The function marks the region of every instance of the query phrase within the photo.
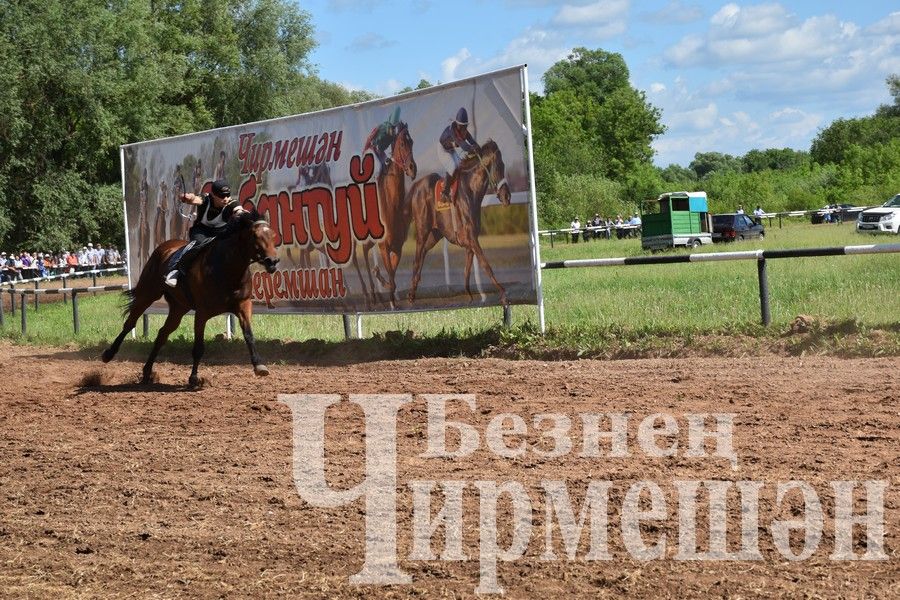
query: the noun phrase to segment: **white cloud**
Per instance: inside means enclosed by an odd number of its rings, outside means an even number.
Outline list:
[[[658,82],[652,82],[649,88],[650,92],[654,94],[659,94],[665,92],[667,88],[665,84]]]
[[[873,33],[881,35],[900,34],[900,11],[888,14],[888,16],[874,24],[870,29]]]
[[[719,120],[718,115],[718,109],[715,103],[709,103],[705,106],[677,111],[664,115],[663,122],[669,127],[674,130],[681,130],[685,129],[698,130],[707,130],[715,126]]]
[[[627,14],[630,2],[626,0],[602,0],[581,6],[568,4],[563,5],[552,19],[552,24],[560,26],[588,26],[600,24],[604,24],[623,19]]]
[[[656,11],[642,13],[641,19],[648,22],[666,24],[677,23],[682,24],[694,22],[700,20],[703,16],[703,10],[696,4],[686,4],[678,0],[671,0],[667,5]]]
[[[471,58],[471,52],[466,48],[461,48],[457,53],[441,61],[441,65],[443,77],[443,81],[452,81],[461,77],[457,73],[458,67]]]
[[[784,8],[777,4],[769,4],[741,7],[734,3],[726,5],[713,16],[710,21],[713,26],[711,30],[711,35],[738,36],[764,36],[784,29],[786,24],[792,23],[793,19]]]
[[[573,48],[557,35],[553,35],[542,29],[530,29],[520,36],[510,41],[502,51],[492,57],[485,59],[475,57],[465,48],[442,61],[443,83],[497,69],[524,63],[529,67],[530,90],[540,93],[543,88],[539,78],[550,66],[568,56]]]

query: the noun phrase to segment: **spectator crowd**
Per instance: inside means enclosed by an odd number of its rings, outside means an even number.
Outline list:
[[[34,253],[26,251],[14,252],[0,252],[0,282],[15,281],[65,274],[76,275],[81,272],[124,265],[124,258],[115,247],[103,248],[101,244],[89,243],[80,250],[62,251],[57,253],[41,252]]]
[[[577,242],[580,236],[585,242],[591,238],[601,238],[610,239],[613,235],[620,239],[626,237],[639,237],[642,223],[638,214],[634,213],[630,218],[617,215],[615,219],[611,218],[605,218],[597,214],[583,225],[577,215],[570,224],[570,230],[573,242]]]

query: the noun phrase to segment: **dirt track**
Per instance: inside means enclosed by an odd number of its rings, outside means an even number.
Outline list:
[[[183,390],[189,366],[164,362],[157,368],[162,382],[146,388],[134,384],[141,365],[122,361],[102,367],[81,353],[0,344],[5,382],[0,397],[0,587],[3,596],[140,596],[469,597],[479,583],[478,494],[474,480],[520,481],[533,504],[533,530],[525,556],[497,568],[508,597],[842,597],[900,597],[900,359],[775,358],[550,362],[450,359],[365,363],[342,367],[273,366],[269,379],[253,379],[249,366],[206,366],[212,385],[196,393]],[[482,445],[467,459],[424,458],[426,405],[419,399],[400,410],[398,426],[398,542],[400,567],[412,576],[412,585],[362,588],[347,582],[361,568],[364,554],[364,501],[337,508],[315,508],[299,498],[292,477],[291,412],[275,399],[277,393],[475,393],[477,410],[454,408],[449,416],[471,424],[483,435],[490,420],[500,413],[517,413],[529,423],[528,444],[547,445],[531,425],[534,413],[562,413],[576,424],[581,413],[629,413],[628,458],[581,458],[581,429],[570,432],[576,450],[560,458],[544,458],[531,451],[516,459],[499,458]],[[727,562],[673,560],[678,543],[677,496],[672,481],[696,479],[752,480],[766,484],[760,493],[759,546],[764,560]],[[585,531],[575,560],[567,559],[557,530],[554,561],[543,561],[545,521],[541,479],[563,480],[569,486],[576,517],[589,480],[610,480],[609,560],[587,562],[588,535]],[[455,562],[409,560],[412,530],[410,480],[465,480],[463,543],[468,560]],[[830,480],[885,480],[885,561],[832,562],[834,515]],[[657,412],[671,414],[683,427],[687,413],[735,413],[733,442],[739,462],[736,472],[720,457],[651,457],[633,440],[640,419]],[[779,511],[774,504],[775,485],[794,479],[808,482],[820,496],[826,517],[822,542],[809,560],[789,563],[775,549],[769,526],[773,519],[803,518],[794,496]],[[643,529],[647,545],[666,535],[666,558],[641,563],[625,550],[619,530],[619,515],[625,490],[638,479],[657,482],[665,494],[669,519]],[[364,472],[363,412],[347,401],[326,413],[327,483],[343,490],[363,481]],[[509,505],[499,505],[501,539],[509,540]],[[729,532],[740,527],[740,506],[729,504]],[[444,527],[431,538],[436,553],[443,547]],[[697,522],[701,541],[708,531],[702,510]],[[863,536],[855,535],[856,554],[867,549]],[[437,512],[443,496],[434,494],[431,511]]]

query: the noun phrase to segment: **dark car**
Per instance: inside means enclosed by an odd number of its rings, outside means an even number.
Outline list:
[[[855,220],[858,214],[864,207],[857,207],[851,204],[836,204],[828,205],[810,215],[812,224],[819,224],[825,222],[837,222],[841,223],[845,220]]]
[[[749,239],[753,238],[764,239],[765,231],[762,224],[756,222],[745,214],[730,213],[713,215],[712,220],[713,229],[712,236],[713,242],[724,242]]]

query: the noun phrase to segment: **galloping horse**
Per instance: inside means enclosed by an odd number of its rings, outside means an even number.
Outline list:
[[[169,258],[186,243],[182,240],[168,240],[157,247],[144,267],[136,286],[125,293],[128,298],[127,315],[122,331],[102,356],[103,363],[112,360],[128,332],[135,327],[138,319],[151,304],[164,295],[169,307],[168,317],[158,333],[152,350],[143,368],[143,383],[153,382],[153,365],[160,349],[188,311],[195,310],[194,326],[193,367],[187,384],[192,387],[199,387],[198,366],[204,352],[204,334],[206,322],[212,317],[228,312],[237,314],[256,375],[261,376],[268,375],[268,369],[261,361],[257,352],[251,326],[252,315],[250,265],[258,261],[271,273],[275,271],[278,260],[274,242],[274,233],[255,211],[241,213],[232,218],[227,232],[199,251],[177,289],[169,288],[163,282]]]
[[[469,283],[474,256],[478,257],[479,263],[498,290],[501,303],[506,303],[506,291],[496,278],[478,240],[481,230],[481,204],[488,189],[494,189],[501,203],[505,206],[510,205],[511,194],[505,175],[505,168],[500,150],[495,141],[489,140],[482,146],[480,155],[467,158],[460,165],[458,171],[458,190],[449,211],[435,211],[436,186],[443,178],[436,172],[414,183],[409,193],[416,234],[416,252],[412,279],[408,299],[410,303],[414,302],[417,287],[419,283],[425,255],[442,237],[466,250],[465,281],[465,290],[471,301],[472,297]]]
[[[406,201],[406,190],[405,177],[416,178],[417,166],[413,156],[413,141],[409,133],[407,123],[400,121],[397,126],[397,133],[393,142],[390,162],[379,174],[377,179],[379,210],[385,229],[384,237],[377,243],[380,251],[381,261],[387,272],[386,281],[375,268],[375,276],[388,291],[390,305],[394,306],[396,286],[395,278],[402,252],[402,247],[407,237],[411,220],[410,206]],[[369,253],[375,242],[368,241],[363,244],[363,254],[371,288],[372,301],[377,302],[374,283],[372,276],[373,270],[370,266]]]

